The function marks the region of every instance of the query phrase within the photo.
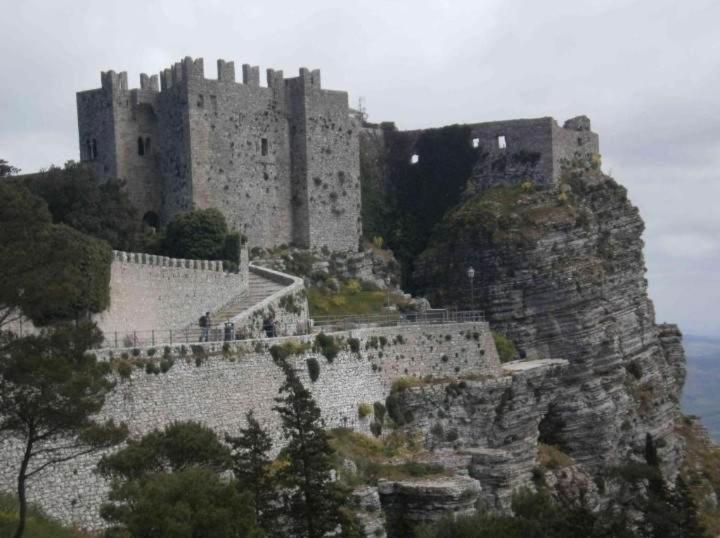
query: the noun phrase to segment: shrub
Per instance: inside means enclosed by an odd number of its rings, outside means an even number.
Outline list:
[[[356,294],[360,292],[362,289],[362,287],[360,283],[357,279],[351,279],[346,283],[345,287],[348,293],[352,294]]]
[[[180,347],[180,351],[179,352],[181,357],[185,357],[187,354],[187,349],[185,345],[181,345]]]
[[[360,349],[360,340],[356,338],[350,338],[348,339],[348,343],[351,351],[354,353],[359,353]]]
[[[384,244],[384,240],[382,236],[374,236],[372,239],[372,243],[374,247],[378,249],[382,249]]]
[[[399,427],[413,420],[414,418],[410,410],[403,410],[401,405],[400,398],[397,392],[392,392],[386,399],[386,408],[389,416]]]
[[[317,359],[313,357],[306,360],[309,376],[312,382],[316,382],[319,377],[320,373],[320,365]]]
[[[373,405],[373,410],[376,421],[383,423],[386,412],[386,409],[382,402],[376,401]]]
[[[155,355],[156,351],[156,349],[155,348],[151,348],[147,350],[146,353],[148,357],[152,357]]]
[[[358,415],[360,419],[363,419],[370,415],[373,411],[373,406],[367,403],[360,403],[358,406]]]
[[[128,360],[124,359],[121,359],[116,362],[116,368],[117,372],[121,379],[130,379],[132,372],[132,366]]]
[[[394,381],[391,388],[391,392],[401,392],[409,388],[419,385],[421,382],[421,380],[415,378],[405,377],[400,377]]]
[[[139,357],[141,353],[140,349],[136,348],[134,348],[131,353],[132,353],[133,357]]]
[[[493,331],[493,337],[500,361],[503,363],[511,361],[517,356],[517,350],[513,342],[503,334]]]
[[[163,356],[166,357],[170,357],[172,353],[171,347],[169,346],[165,346],[163,350]]]
[[[269,351],[274,361],[282,361],[293,355],[299,355],[304,353],[310,348],[309,344],[294,340],[289,340],[281,344],[277,344],[270,347]]]
[[[382,433],[382,423],[375,420],[370,425],[370,430],[372,434],[376,437],[380,437]]]
[[[155,362],[151,361],[147,361],[145,365],[145,370],[147,374],[154,374],[156,375],[160,373],[160,369]]]
[[[636,380],[640,380],[643,374],[641,365],[636,361],[632,361],[625,366],[627,372],[631,374]]]
[[[315,341],[314,349],[324,355],[329,362],[332,362],[339,352],[340,351],[340,347],[334,337],[321,333],[316,336]]]
[[[172,368],[174,364],[174,360],[173,359],[168,357],[169,358],[163,358],[160,362],[159,367],[160,365],[160,370],[163,374],[167,372]]]

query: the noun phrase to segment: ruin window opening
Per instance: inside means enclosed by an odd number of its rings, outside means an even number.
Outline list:
[[[203,94],[199,94],[198,96],[197,103],[198,108],[204,108],[204,96]]]
[[[410,164],[412,164],[413,165],[418,163],[420,159],[420,158],[418,154],[413,154],[410,159]]]
[[[145,147],[144,142],[142,137],[138,137],[137,143],[138,145],[138,155],[143,156],[144,156],[145,152]]]
[[[478,148],[479,146],[479,138],[473,138],[472,141],[472,147],[474,148]]]
[[[212,111],[213,113],[217,114],[217,96],[211,94],[210,99]]]
[[[268,154],[268,139],[266,138],[262,138],[261,141],[261,155],[263,156],[267,156]]]
[[[153,211],[148,211],[143,215],[142,221],[145,226],[157,229],[159,225],[159,217],[157,213]]]
[[[93,160],[97,159],[98,154],[97,143],[96,139],[92,138],[92,143],[91,160]]]
[[[149,154],[151,150],[151,140],[148,136],[146,139],[145,137],[145,151]]]
[[[506,141],[506,137],[504,135],[500,135],[497,137],[498,147],[500,149],[506,149],[507,145]]]

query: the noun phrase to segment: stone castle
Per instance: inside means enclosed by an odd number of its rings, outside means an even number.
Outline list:
[[[287,243],[303,248],[328,248],[334,251],[357,251],[361,234],[360,153],[381,160],[400,157],[415,164],[423,161],[414,146],[424,130],[397,131],[392,124],[370,124],[348,106],[348,92],[322,89],[320,71],[301,68],[298,77],[284,78],[282,71],[267,69],[267,87],[260,86],[259,67],[244,64],[241,83],[236,82],[234,62],[217,61],[217,80],[205,79],[203,59],[186,58],[156,76],[140,75],[140,89],[128,89],[127,73],[102,72],[100,88],[77,93],[80,157],[102,178],[116,177],[125,180],[129,198],[150,225],[157,226],[183,211],[213,207],[222,210],[230,227],[246,235],[250,247],[271,247]],[[488,159],[478,159],[472,178],[480,185],[531,179],[539,184],[553,183],[559,177],[561,161],[579,153],[598,154],[598,136],[590,130],[590,120],[582,115],[559,126],[551,117],[470,124],[470,144]],[[402,144],[386,144],[393,137],[402,139]]]
[[[242,83],[235,82],[235,63],[218,60],[218,79],[205,79],[202,59],[187,58],[162,72],[160,77],[140,75],[140,89],[128,89],[127,73],[102,72],[102,88],[77,93],[78,118],[81,161],[89,163],[100,177],[124,178],[131,201],[140,211],[147,223],[158,226],[179,212],[200,208],[218,207],[224,214],[230,227],[244,234],[251,246],[267,247],[290,243],[306,248],[326,247],[336,251],[357,250],[360,236],[359,127],[349,113],[347,92],[323,90],[319,71],[301,69],[298,77],[284,79],[282,71],[267,69],[267,87],[260,86],[259,67],[242,65]]]

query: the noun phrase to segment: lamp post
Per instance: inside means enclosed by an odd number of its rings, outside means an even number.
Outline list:
[[[470,281],[471,293],[471,306],[473,311],[475,310],[474,291],[474,283],[475,271],[473,267],[472,266],[467,269],[467,275]]]

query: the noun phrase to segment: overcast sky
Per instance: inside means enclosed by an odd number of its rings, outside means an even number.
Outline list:
[[[720,3],[716,0],[571,1],[407,0],[324,1],[168,0],[75,0],[0,0],[3,22],[0,43],[0,156],[27,172],[78,158],[75,92],[100,86],[100,70],[128,71],[131,87],[137,87],[140,72],[154,73],[187,55],[205,58],[206,77],[214,77],[217,58],[275,68],[294,76],[299,67],[321,68],[324,88],[348,90],[353,106],[363,96],[371,121],[390,120],[405,128],[551,115],[560,122],[579,114],[589,115],[600,138],[604,169],[626,186],[646,222],[646,254],[651,295],[656,303],[658,321],[675,321],[688,333],[720,335],[720,236],[720,53]]]

